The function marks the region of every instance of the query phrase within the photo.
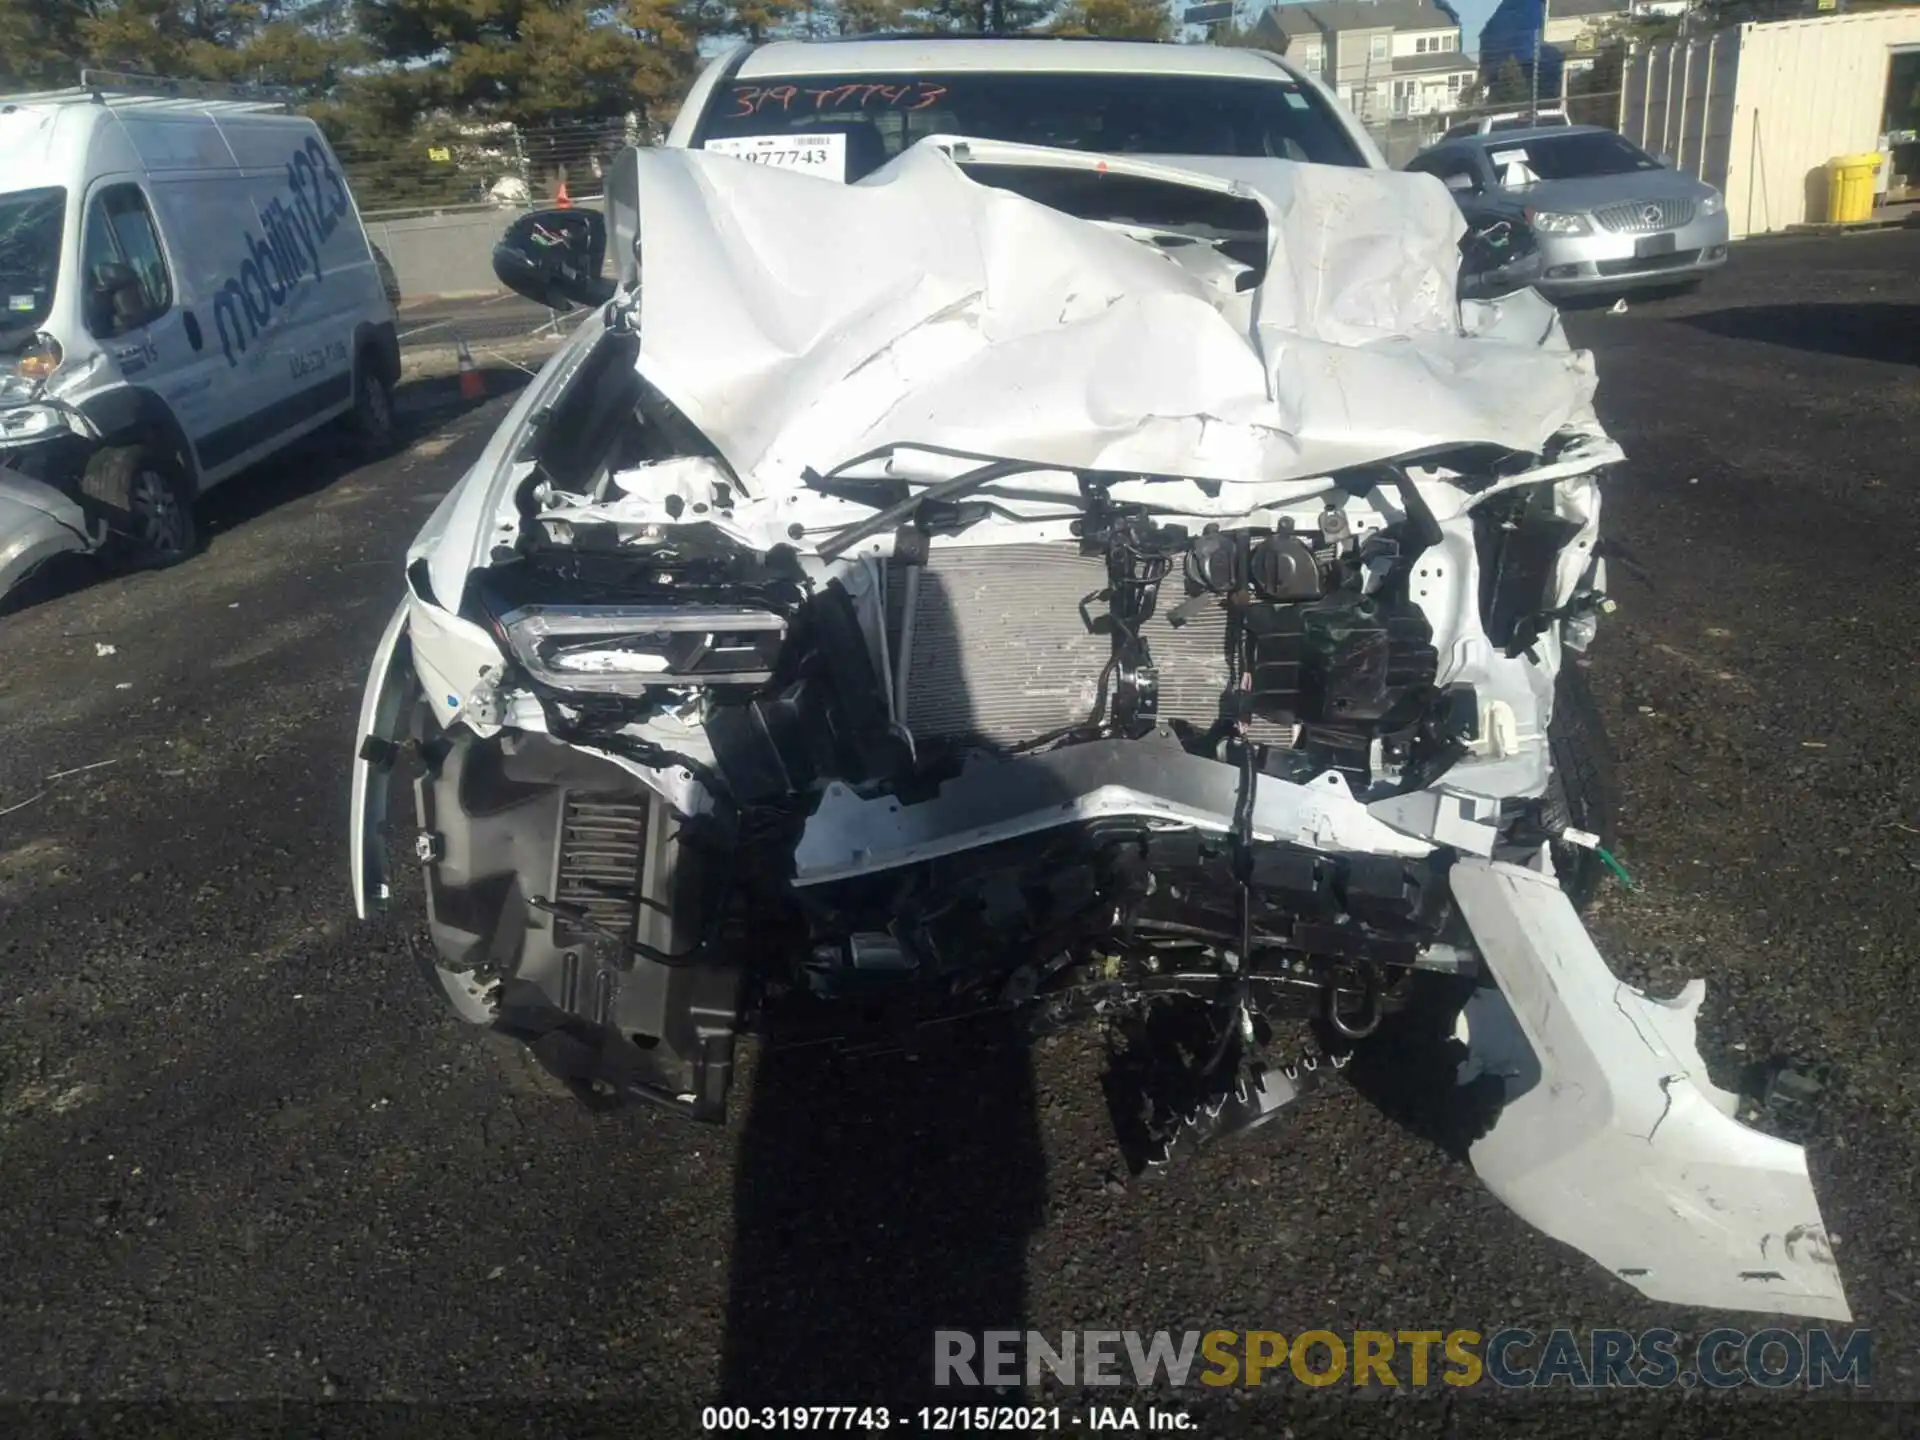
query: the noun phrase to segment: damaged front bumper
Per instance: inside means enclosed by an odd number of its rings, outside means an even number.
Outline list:
[[[1705,985],[1695,980],[1674,1001],[1655,1001],[1614,977],[1559,884],[1536,868],[1456,853],[1446,879],[1486,978],[1463,1012],[1468,1051],[1460,1076],[1498,1075],[1507,1094],[1497,1118],[1469,1151],[1476,1173],[1513,1212],[1656,1301],[1846,1321],[1851,1315],[1802,1149],[1734,1121],[1734,1097],[1711,1083],[1692,1034]],[[673,884],[662,839],[691,818],[667,799],[657,771],[522,734],[508,757],[464,740],[449,750],[415,675],[403,605],[389,625],[363,702],[353,785],[353,882],[363,918],[386,908],[384,837],[389,776],[407,746],[425,749],[437,768],[419,781],[415,853],[427,866],[435,977],[456,1014],[525,1039],[554,1071],[711,1120],[724,1115],[741,973],[725,965],[679,968],[615,954],[592,929],[530,906],[525,880],[557,895],[567,827],[598,826],[596,843],[633,860],[644,893],[661,901],[645,934],[667,952],[691,944],[701,902],[681,891],[664,913]],[[831,786],[794,845],[794,883],[804,888],[949,857],[1057,828],[1122,817],[1222,835],[1233,825],[1234,769],[1164,745],[1096,742],[1040,756],[979,763],[918,803],[902,804]],[[1261,779],[1251,824],[1258,839],[1320,850],[1425,859],[1439,849],[1431,839],[1392,827],[1333,774],[1317,784]],[[490,947],[518,954],[515,978],[500,988],[481,981]],[[688,777],[678,775],[680,807],[689,804]]]
[[[1711,1083],[1693,1035],[1705,984],[1696,978],[1673,1001],[1656,1001],[1614,977],[1558,884],[1524,867],[1463,858],[1451,871],[1451,888],[1496,987],[1481,987],[1467,1009],[1470,1054],[1464,1073],[1499,1075],[1508,1093],[1497,1123],[1470,1148],[1474,1169],[1500,1199],[1530,1224],[1581,1251],[1652,1299],[1674,1303],[1847,1321],[1851,1316],[1802,1148],[1735,1122],[1736,1097]]]

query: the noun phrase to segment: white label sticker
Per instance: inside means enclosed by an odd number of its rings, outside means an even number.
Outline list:
[[[846,136],[842,133],[792,134],[715,138],[707,141],[704,148],[711,152],[740,158],[751,162],[795,170],[822,178],[844,183],[846,176]]]
[[[16,294],[9,297],[9,310],[16,312],[28,312],[36,309],[36,297],[31,294]]]
[[[1492,163],[1496,166],[1503,167],[1509,164],[1517,163],[1524,164],[1528,161],[1528,152],[1524,149],[1510,149],[1494,152],[1491,157]]]

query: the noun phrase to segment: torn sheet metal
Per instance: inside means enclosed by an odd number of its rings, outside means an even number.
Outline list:
[[[1508,864],[1463,858],[1450,872],[1453,895],[1500,990],[1480,992],[1469,1016],[1470,1067],[1505,1077],[1509,1096],[1497,1123],[1471,1149],[1472,1164],[1488,1187],[1525,1221],[1586,1254],[1651,1298],[1668,1302],[1844,1321],[1852,1318],[1801,1147],[1747,1128],[1733,1120],[1734,1097],[1710,1083],[1694,1040],[1694,1019],[1705,985],[1696,979],[1673,1001],[1653,1000],[1614,977],[1564,894],[1551,878]]]
[[[640,154],[643,372],[713,443],[756,495],[797,489],[803,474],[897,442],[1068,467],[1241,483],[1300,479],[1441,444],[1487,443],[1534,454],[1567,429],[1595,430],[1591,357],[1569,349],[1550,308],[1533,296],[1463,312],[1456,300],[1458,209],[1432,177],[1274,161],[1239,163],[1232,174],[1066,151],[946,140],[974,161],[1125,173],[1254,201],[1267,218],[1267,270],[1249,304],[1137,238],[975,181],[931,138],[852,186],[696,151],[654,150]]]
[[[1174,745],[1103,739],[1024,758],[977,758],[929,799],[908,805],[885,795],[865,800],[840,784],[829,786],[803,834],[795,855],[795,884],[810,885],[929,860],[1053,828],[1121,816],[1223,834],[1233,825],[1238,778],[1235,769],[1191,755]],[[1307,785],[1261,775],[1254,793],[1249,827],[1256,840],[1293,842],[1325,852],[1349,851],[1415,857],[1431,854],[1434,844],[1388,826],[1354,798],[1342,774],[1330,770]]]

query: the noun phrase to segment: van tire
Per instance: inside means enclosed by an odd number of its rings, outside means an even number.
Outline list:
[[[356,366],[354,404],[343,418],[343,426],[357,454],[366,461],[381,458],[394,451],[397,438],[392,385],[381,370],[372,351],[362,351]]]
[[[163,569],[191,558],[199,546],[192,488],[178,459],[163,448],[148,443],[102,448],[91,457],[80,481],[81,494],[105,523],[109,534],[109,557],[128,569]]]

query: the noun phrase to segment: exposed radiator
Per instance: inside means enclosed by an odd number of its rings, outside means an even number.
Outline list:
[[[554,898],[562,907],[577,907],[603,931],[623,936],[633,931],[642,883],[642,851],[647,831],[647,801],[568,794],[559,852]],[[579,941],[594,932],[562,918],[556,928],[564,940]]]
[[[1106,616],[1107,563],[1070,542],[1058,544],[935,548],[920,575],[911,621],[905,685],[907,727],[919,738],[974,738],[995,744],[1012,744],[1087,721],[1093,716],[1103,674],[1113,654],[1111,637],[1088,627]],[[1158,718],[1185,721],[1204,731],[1217,721],[1228,682],[1226,611],[1211,605],[1177,628],[1168,622],[1166,613],[1186,598],[1177,567],[1160,590],[1159,605],[1142,632],[1159,675]],[[898,666],[908,588],[906,567],[891,566],[888,575],[889,646]],[[1260,721],[1253,726],[1254,739],[1271,744],[1289,743],[1291,728]]]

